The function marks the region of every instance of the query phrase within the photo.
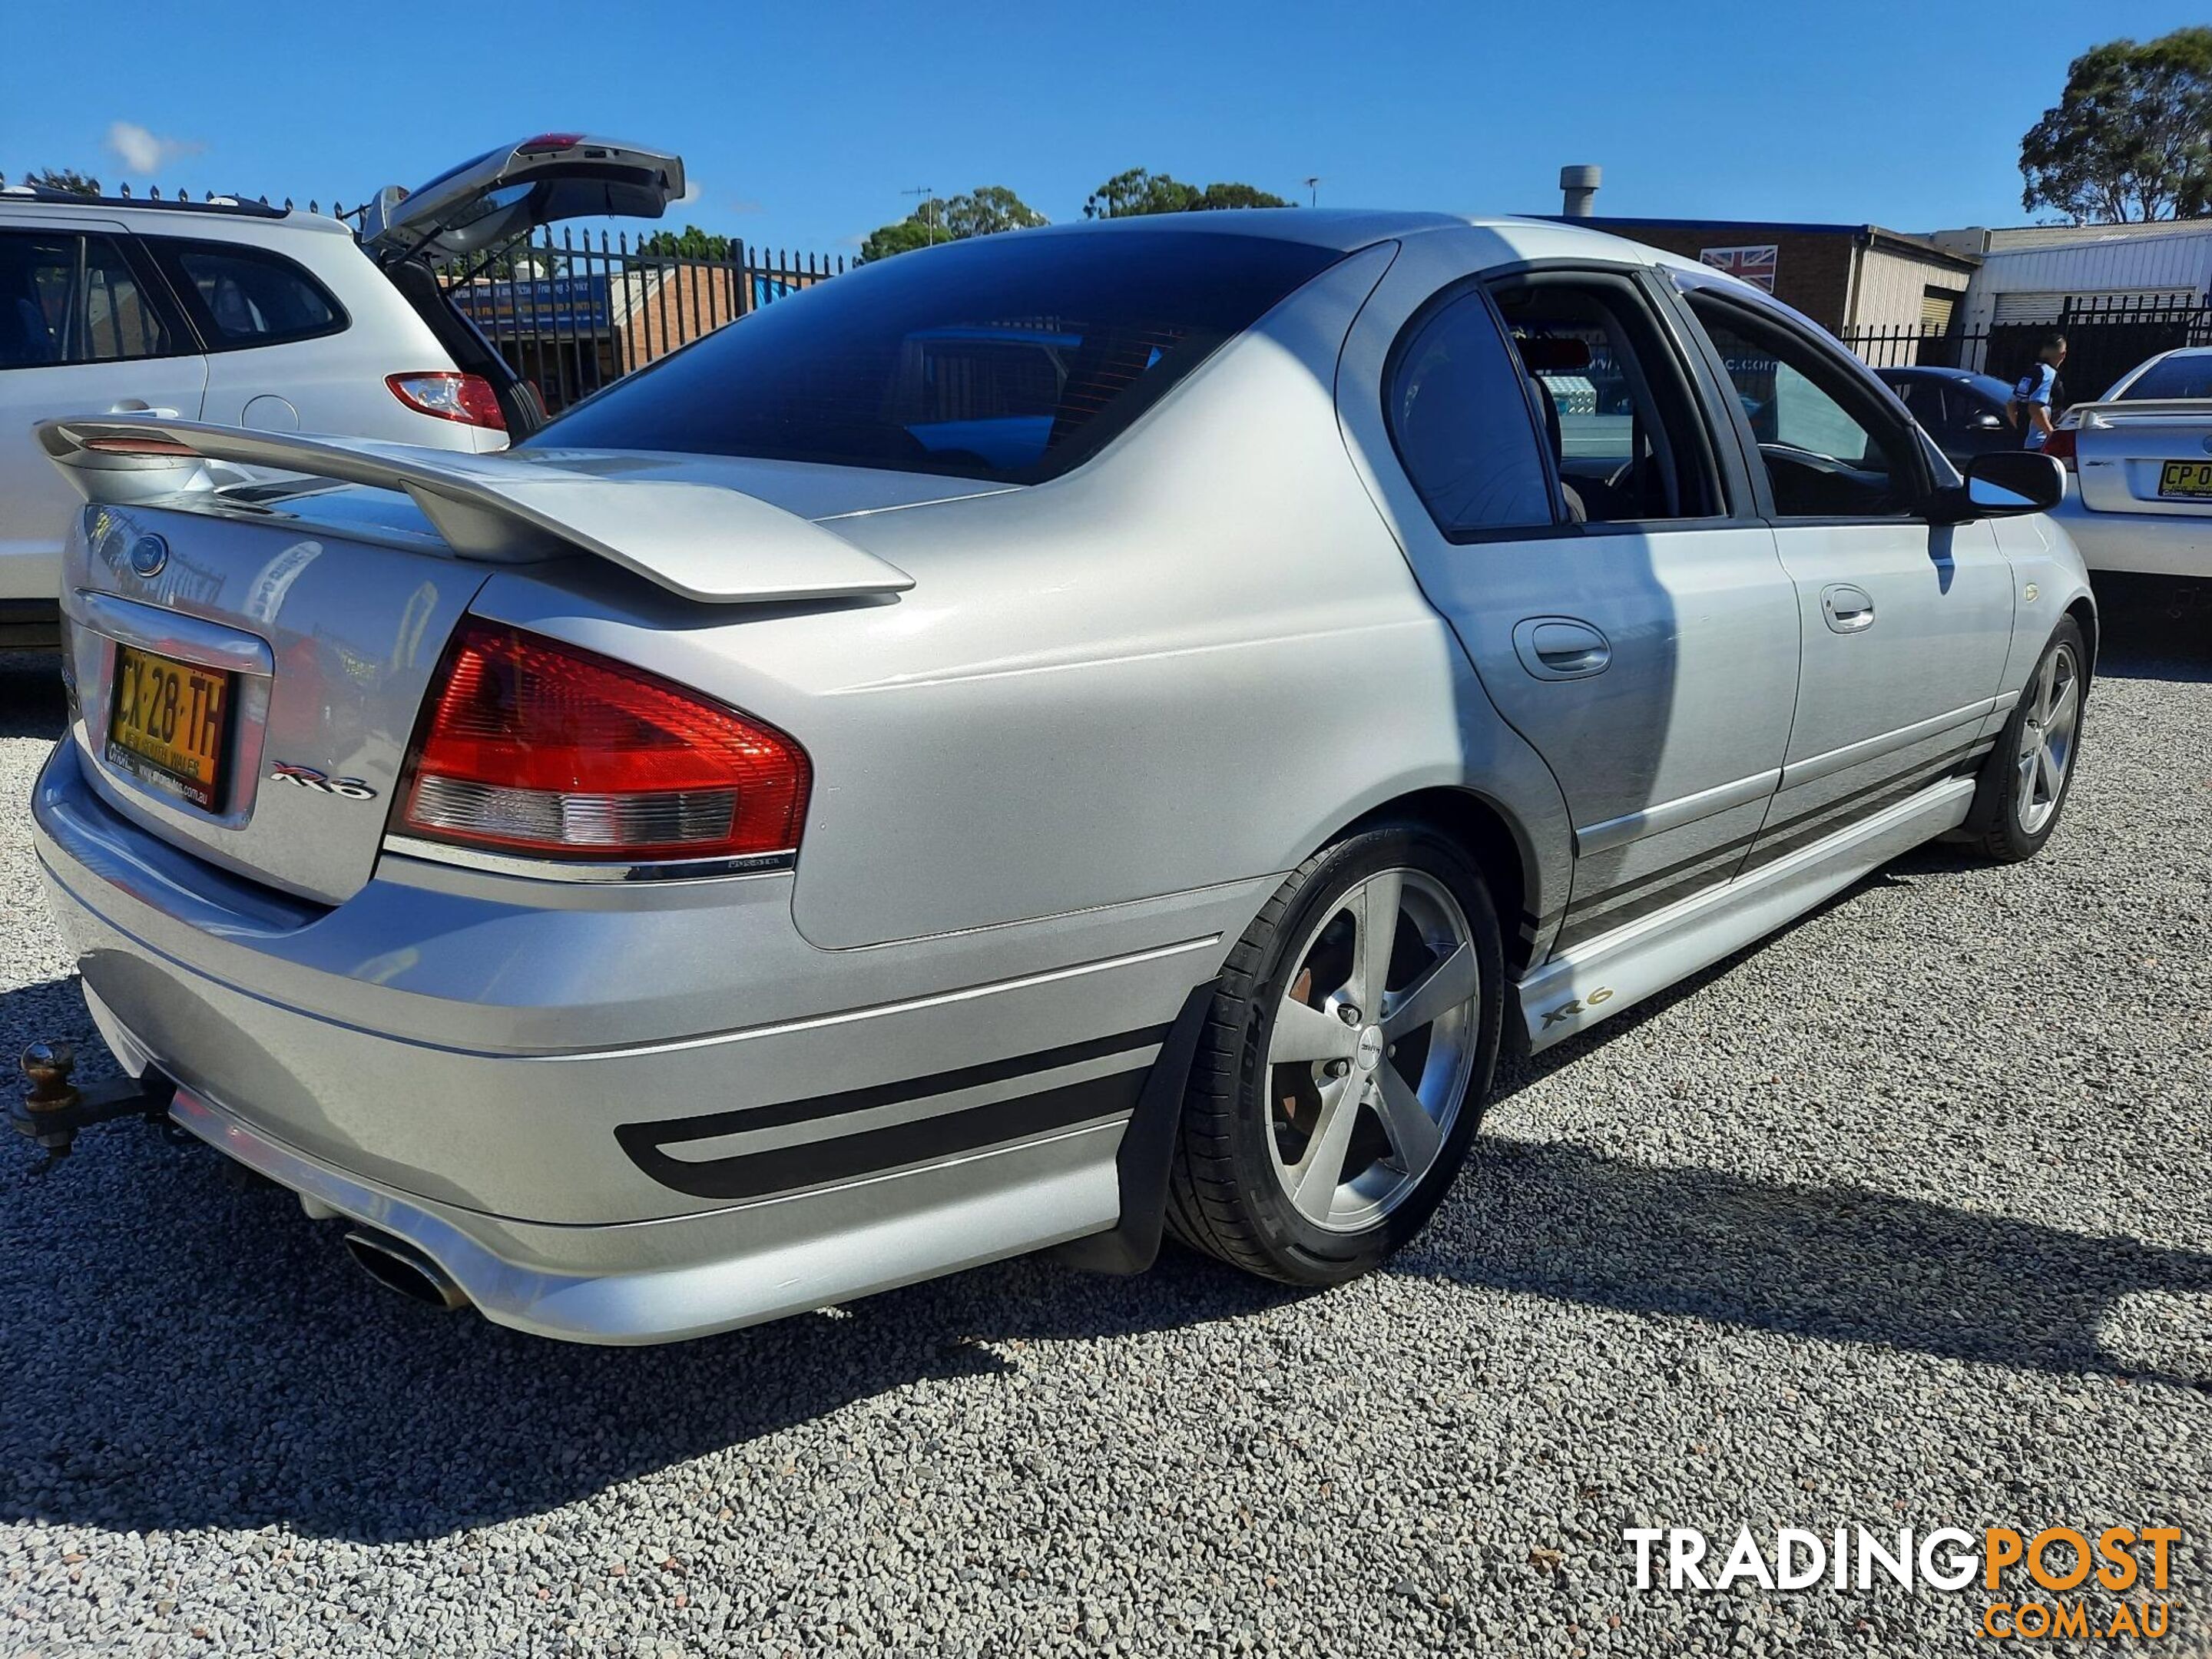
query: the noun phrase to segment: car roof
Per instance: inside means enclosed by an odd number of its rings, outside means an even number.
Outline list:
[[[85,195],[34,186],[13,185],[0,188],[0,209],[48,209],[61,212],[90,213],[129,224],[136,221],[151,228],[173,228],[180,216],[313,232],[351,234],[350,228],[337,219],[288,207],[276,207],[258,200],[227,197],[202,201]]]
[[[1022,235],[1133,235],[1194,231],[1291,241],[1348,253],[1384,240],[1474,228],[1494,233],[1507,240],[1523,258],[1581,257],[1661,264],[1721,275],[1707,265],[1610,233],[1553,220],[1507,216],[1481,216],[1419,210],[1292,208],[1143,215],[1071,222],[1021,231]]]

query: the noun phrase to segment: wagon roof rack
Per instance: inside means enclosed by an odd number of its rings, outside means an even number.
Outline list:
[[[0,201],[9,204],[40,203],[67,206],[238,215],[250,217],[282,219],[293,210],[251,198],[220,196],[208,200],[107,195],[90,196],[40,185],[0,185]]]

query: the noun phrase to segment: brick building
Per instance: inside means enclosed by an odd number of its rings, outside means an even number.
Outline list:
[[[1769,289],[1777,298],[1831,330],[1948,330],[1980,261],[1973,255],[1876,226],[1676,219],[1577,216],[1570,221],[1733,271]]]

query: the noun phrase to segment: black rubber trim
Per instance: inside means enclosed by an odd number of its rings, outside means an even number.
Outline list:
[[[1054,1254],[1065,1263],[1085,1270],[1118,1274],[1146,1272],[1157,1258],[1164,1231],[1171,1164],[1190,1073],[1207,1014],[1218,989],[1218,980],[1203,982],[1191,989],[1151,1068],[1115,1158],[1121,1218],[1115,1228],[1062,1244]]]
[[[867,1131],[706,1162],[690,1162],[668,1156],[666,1146],[717,1136],[829,1120],[865,1110],[966,1090],[1161,1044],[1173,1028],[1155,1026],[994,1061],[835,1094],[691,1118],[617,1126],[617,1143],[641,1170],[664,1186],[696,1196],[728,1200],[747,1199],[842,1180],[978,1150],[985,1146],[1132,1110],[1138,1101],[1147,1068],[1139,1068]]]
[[[1937,757],[1913,763],[1840,798],[1761,827],[1757,832],[1717,846],[1687,860],[1640,876],[1571,906],[1554,950],[1568,948],[1722,882],[1705,870],[1687,880],[1654,889],[1652,884],[1698,864],[1751,848],[1751,854],[1732,875],[1736,879],[1827,835],[1837,819],[1876,811],[1896,803],[1978,758],[1990,744],[1978,738],[1957,746]]]

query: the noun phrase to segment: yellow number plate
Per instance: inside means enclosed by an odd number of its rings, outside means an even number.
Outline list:
[[[2212,461],[2168,461],[2162,464],[2157,492],[2161,497],[2212,498]]]
[[[106,752],[107,761],[208,811],[218,810],[232,685],[230,674],[183,664],[130,646],[117,647],[112,703]]]

